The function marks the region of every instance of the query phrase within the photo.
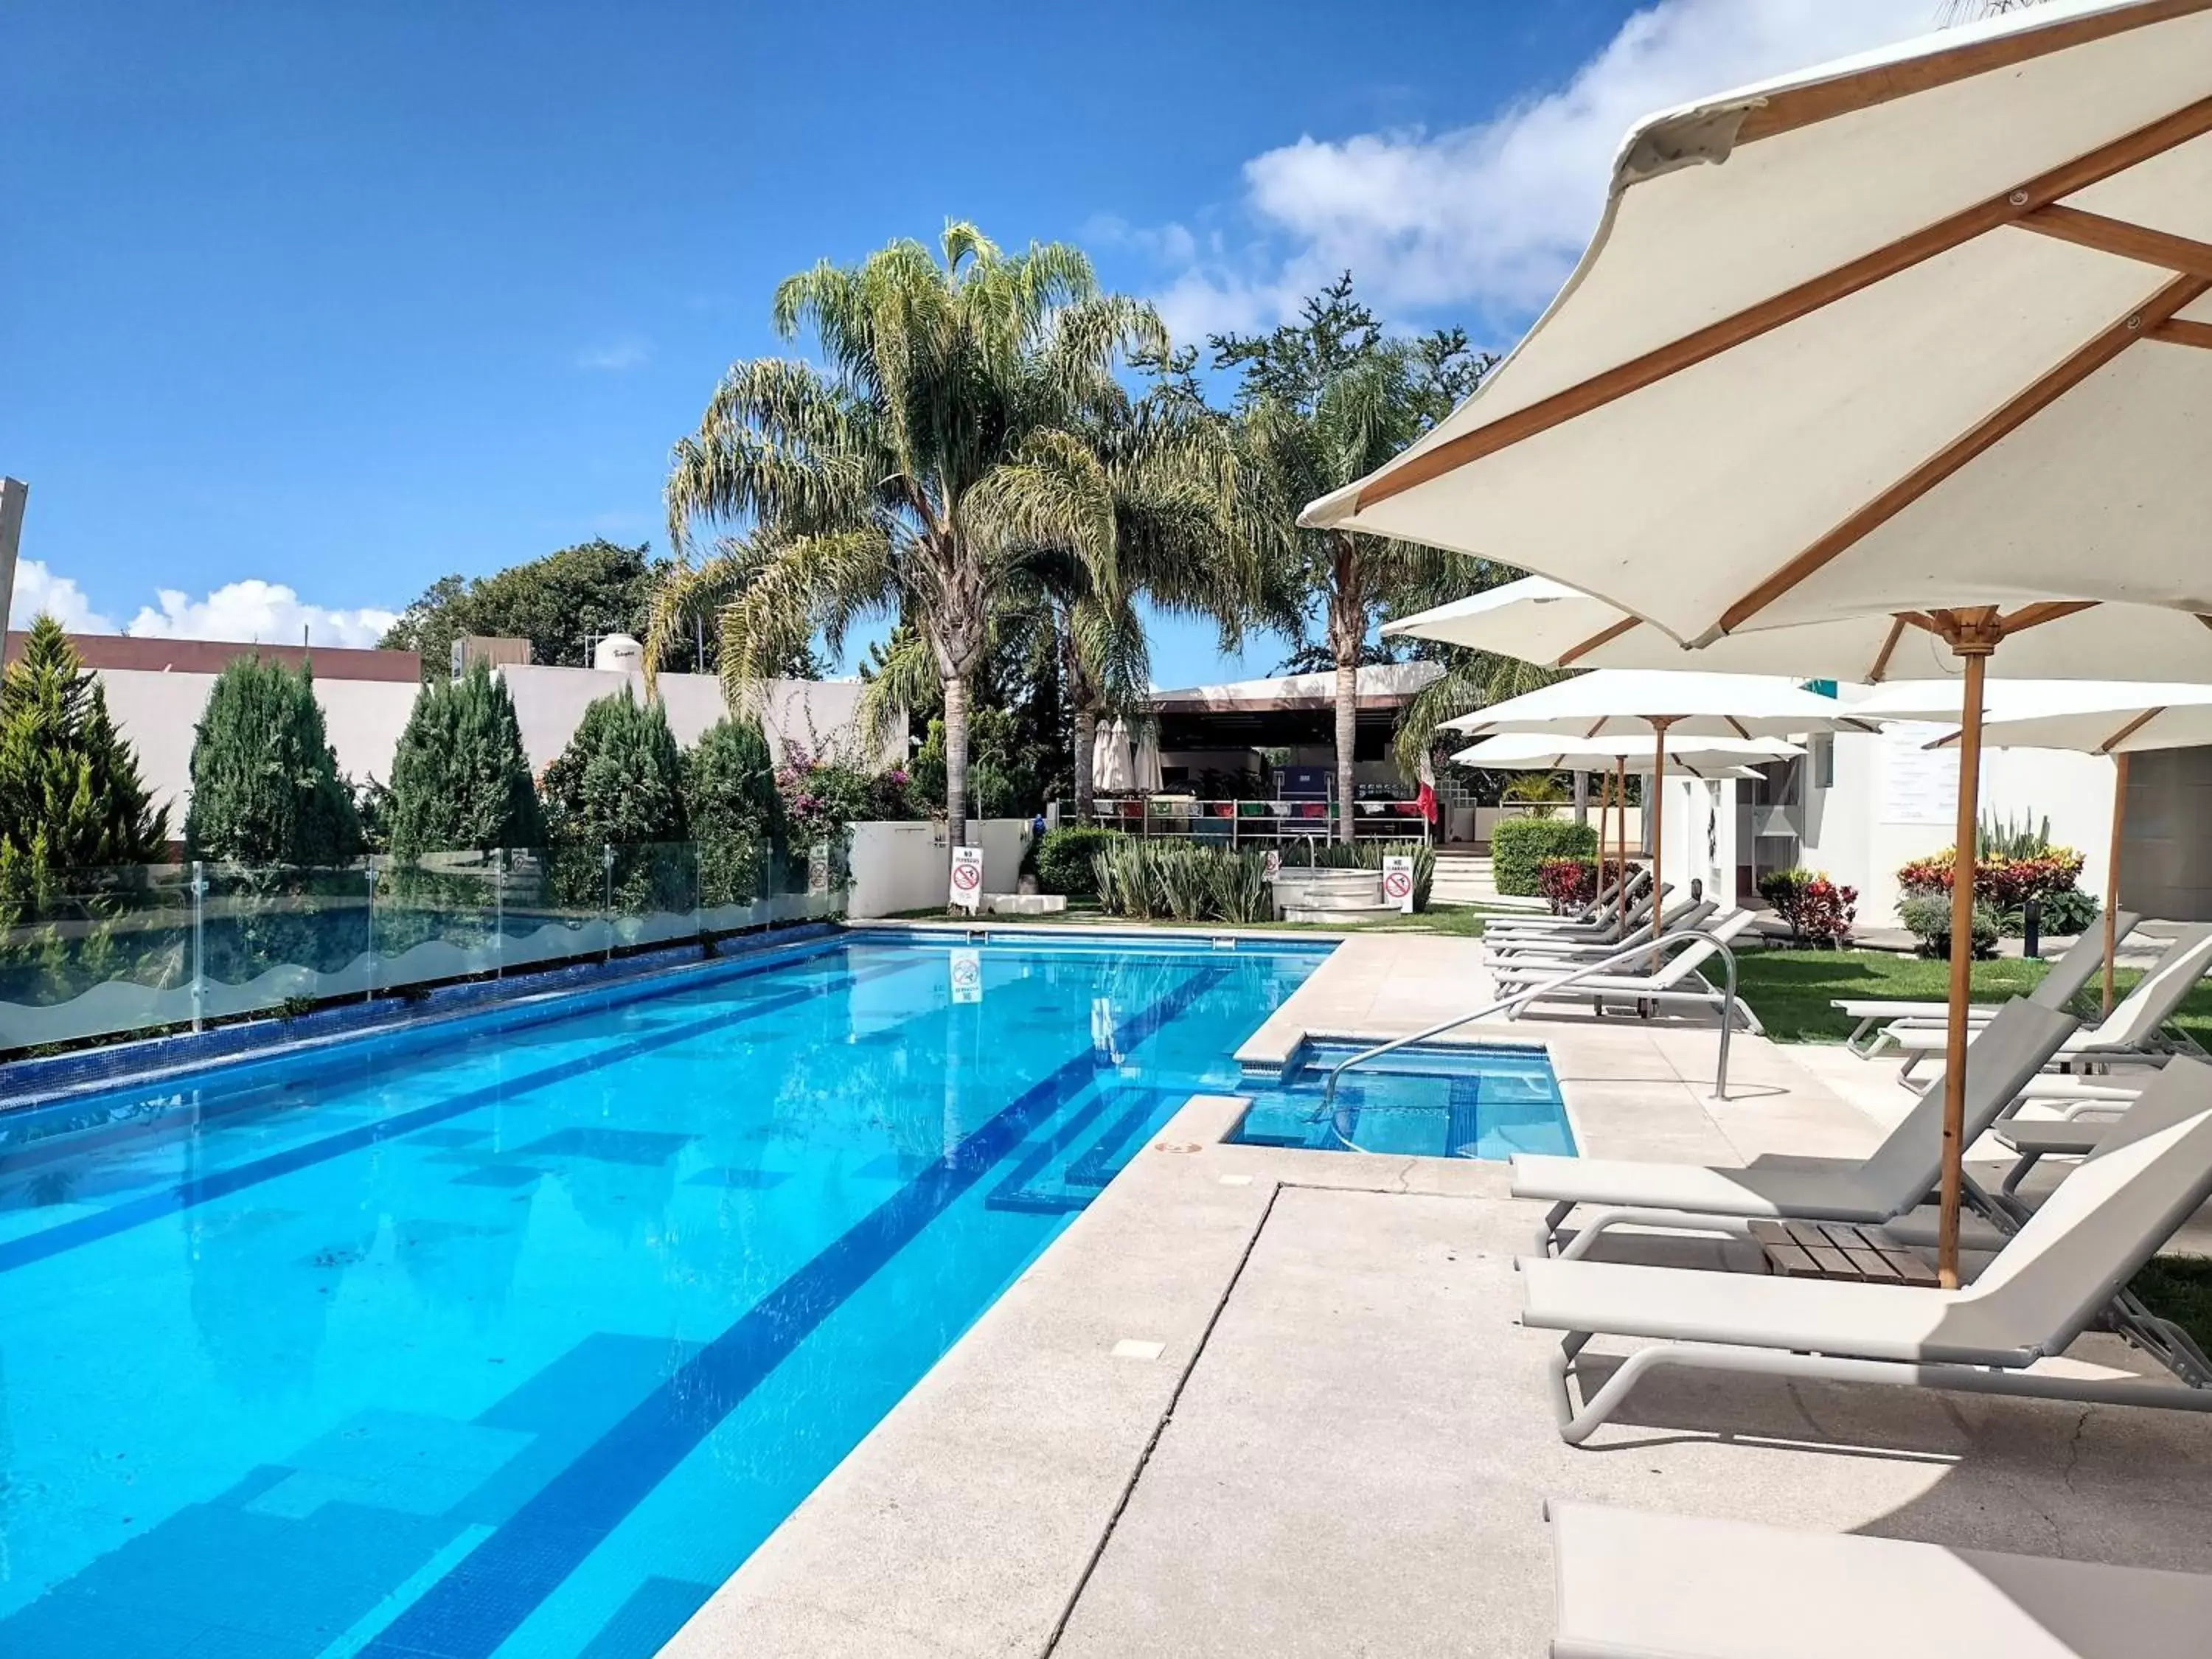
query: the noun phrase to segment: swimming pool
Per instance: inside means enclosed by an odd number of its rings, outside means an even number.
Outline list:
[[[612,991],[375,1036],[0,1121],[0,1655],[256,1659],[647,1656],[656,1650],[1188,1097],[1234,1081],[1233,1049],[1322,958],[1319,950],[935,945],[854,935],[774,961],[690,969],[649,994]]]
[[[1246,1078],[1233,1091],[1252,1100],[1230,1139],[1239,1142],[1311,1150],[1497,1159],[1523,1152],[1573,1155],[1576,1148],[1563,1097],[1546,1051],[1539,1048],[1501,1045],[1413,1045],[1344,1072],[1328,1112],[1322,1112],[1326,1079],[1335,1065],[1361,1050],[1356,1045],[1305,1043],[1279,1078]]]

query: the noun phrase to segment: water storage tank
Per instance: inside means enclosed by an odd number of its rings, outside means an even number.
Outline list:
[[[605,672],[641,672],[643,667],[643,648],[640,641],[633,636],[618,633],[606,635],[599,641],[594,649],[593,664],[595,669]]]

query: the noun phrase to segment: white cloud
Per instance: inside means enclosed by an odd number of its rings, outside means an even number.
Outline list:
[[[17,562],[7,622],[9,628],[27,629],[40,614],[52,614],[69,632],[113,633],[112,620],[94,611],[87,596],[72,579],[55,575],[42,561],[23,558]]]
[[[1634,15],[1561,89],[1518,100],[1486,122],[1447,131],[1398,130],[1326,140],[1306,137],[1251,159],[1243,168],[1243,206],[1255,229],[1244,247],[1177,260],[1164,250],[1193,240],[1180,225],[1121,240],[1160,249],[1163,266],[1176,270],[1158,299],[1178,338],[1274,321],[1294,312],[1300,299],[1349,267],[1365,296],[1387,315],[1467,309],[1516,327],[1557,290],[1596,224],[1615,151],[1632,124],[1654,112],[1770,76],[1927,32],[1936,21],[1936,0],[1662,0]]]
[[[397,618],[396,613],[373,607],[342,611],[303,602],[291,586],[252,579],[228,583],[196,600],[179,590],[157,590],[158,606],[143,606],[124,632],[138,636],[290,644],[301,641],[304,629],[309,643],[341,647],[373,647]]]
[[[619,373],[642,366],[650,357],[650,348],[645,342],[634,338],[627,338],[580,352],[576,359],[577,367],[589,370]]]

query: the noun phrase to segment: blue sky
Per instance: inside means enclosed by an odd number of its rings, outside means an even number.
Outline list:
[[[730,359],[779,351],[766,312],[780,276],[965,216],[1005,243],[1064,237],[1087,246],[1109,284],[1156,297],[1178,333],[1267,324],[1345,263],[1395,323],[1457,321],[1502,347],[1556,286],[1594,222],[1613,145],[1644,110],[1928,27],[1939,0],[1486,0],[1352,9],[1296,1],[958,7],[398,0],[375,4],[14,0],[0,28],[0,470],[32,482],[15,612],[44,602],[74,625],[184,634],[361,641],[438,575],[484,573],[596,534],[661,545],[664,463]],[[1207,630],[1167,624],[1156,639],[1156,678],[1167,684],[1272,667],[1286,647],[1269,640],[1222,664]]]

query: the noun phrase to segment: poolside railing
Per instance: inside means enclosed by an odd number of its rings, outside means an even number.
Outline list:
[[[63,872],[28,896],[0,895],[0,1053],[175,1028],[346,1000],[405,994],[422,987],[591,959],[842,913],[845,872],[820,862],[732,855],[726,850],[684,842],[437,853],[403,860],[380,855],[331,867],[250,866],[204,861]]]

